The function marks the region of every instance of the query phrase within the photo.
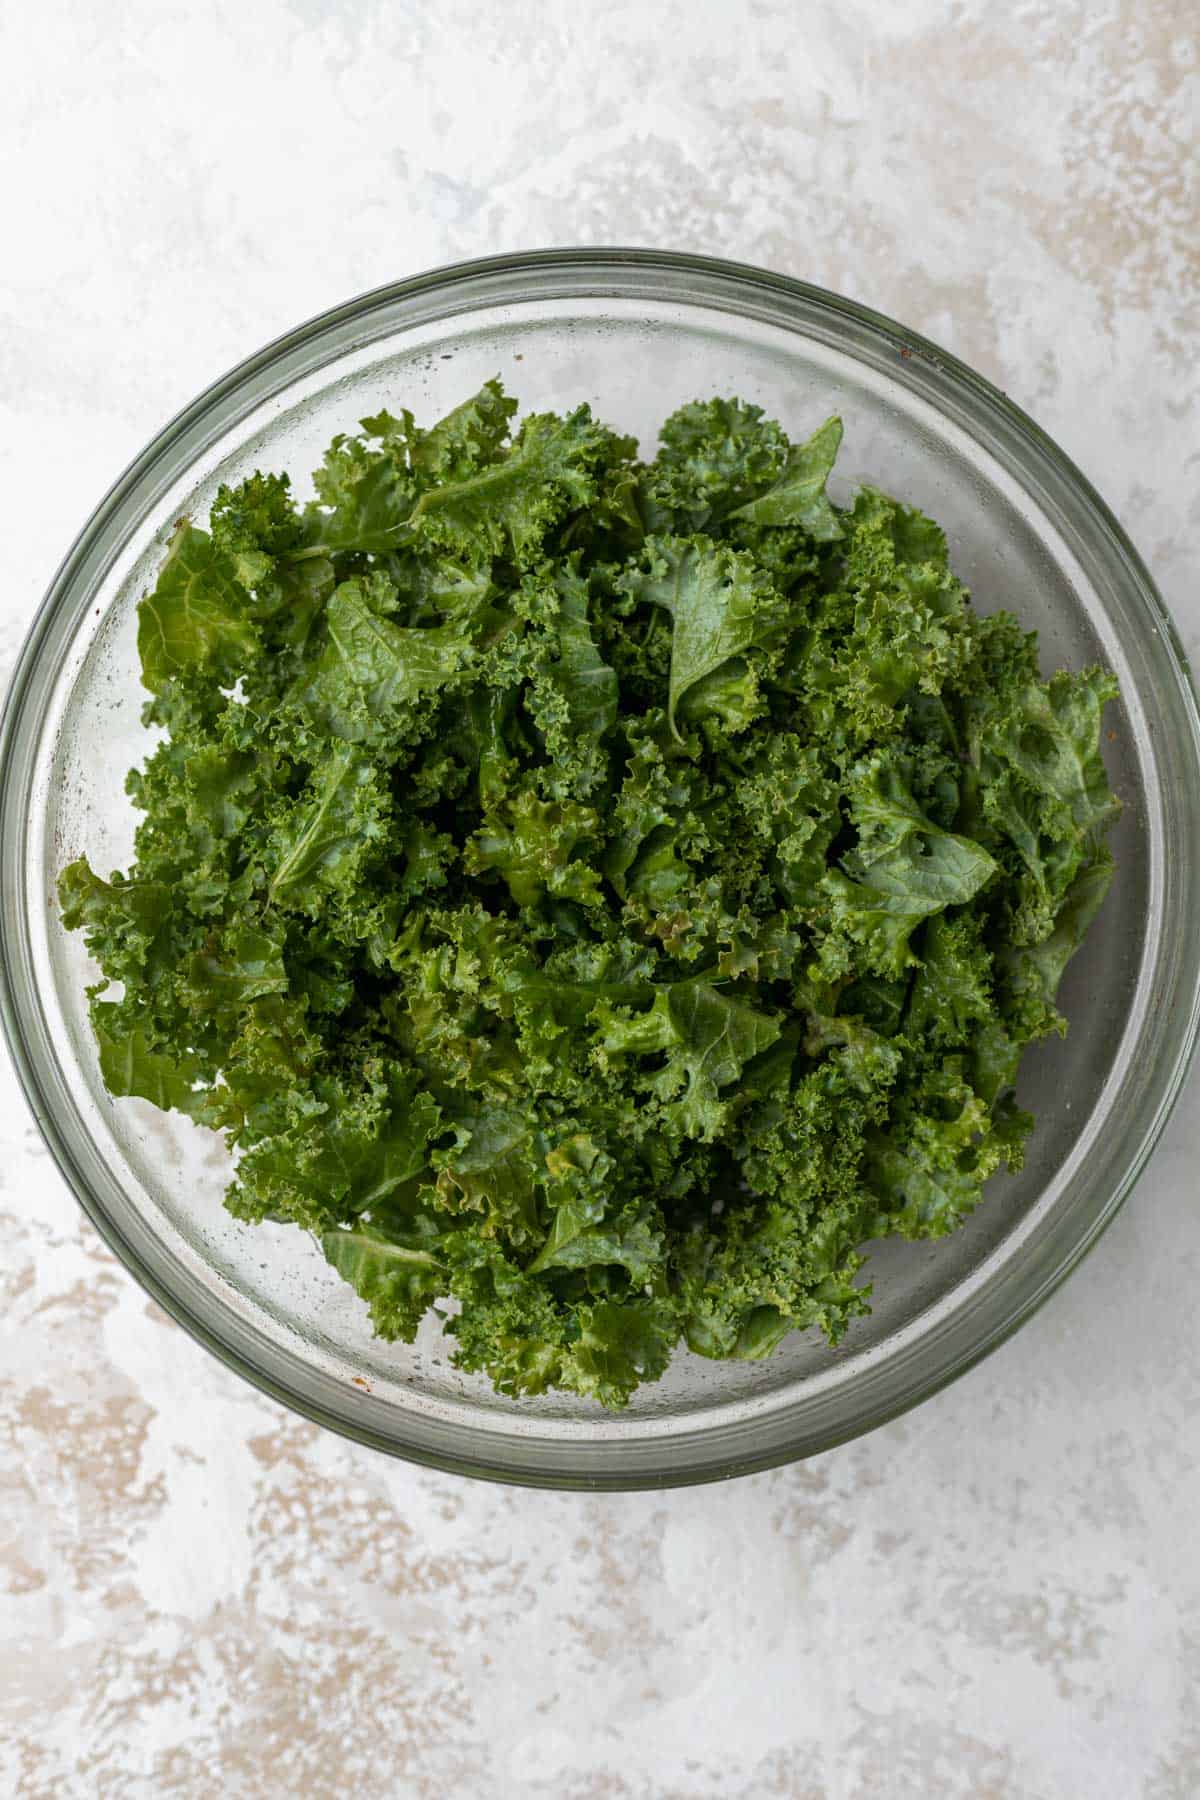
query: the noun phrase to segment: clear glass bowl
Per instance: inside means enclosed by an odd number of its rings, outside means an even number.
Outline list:
[[[263,1389],[311,1418],[380,1449],[465,1473],[568,1488],[650,1487],[724,1477],[818,1451],[881,1423],[960,1374],[1031,1314],[1091,1246],[1132,1188],[1178,1091],[1197,1031],[1200,981],[1200,721],[1181,646],[1141,562],[1103,503],[1062,453],[993,387],[933,346],[859,306],[799,283],[728,263],[648,252],[576,251],[500,258],[436,272],[368,294],[280,339],[218,382],[159,434],[96,509],[52,584],[14,674],[0,745],[0,998],[19,1072],[49,1146],[100,1232],[147,1289],[198,1339]],[[219,1139],[139,1101],[109,1099],[99,1078],[83,994],[92,969],[78,936],[62,932],[51,897],[57,869],[83,850],[101,871],[128,864],[134,820],[122,777],[145,752],[133,617],[179,515],[205,516],[218,485],[261,467],[305,474],[333,434],[384,405],[438,416],[498,371],[528,407],[568,407],[586,398],[602,417],[652,443],[660,420],[685,398],[731,392],[760,403],[800,435],[836,409],[847,425],[835,496],[865,477],[923,507],[948,528],[955,567],[984,611],[1008,604],[1040,632],[1045,664],[1108,663],[1122,683],[1105,754],[1126,809],[1113,841],[1120,869],[1109,899],[1063,987],[1070,1035],[1027,1056],[1019,1085],[1039,1123],[1023,1174],[997,1178],[968,1226],[936,1245],[881,1244],[869,1255],[875,1309],[834,1353],[813,1334],[795,1334],[764,1364],[716,1364],[683,1354],[619,1416],[562,1395],[517,1403],[455,1370],[433,1322],[411,1348],[372,1340],[363,1306],[296,1229],[240,1226],[221,1207],[229,1162]]]

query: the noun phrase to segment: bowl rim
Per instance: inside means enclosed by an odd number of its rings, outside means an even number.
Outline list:
[[[455,262],[372,288],[299,324],[230,368],[164,424],[101,497],[53,575],[16,658],[0,718],[0,808],[6,809],[32,681],[59,610],[113,521],[166,454],[225,399],[302,347],[381,308],[440,293],[448,303],[488,279],[570,278],[578,295],[604,296],[616,274],[668,280],[688,276],[749,298],[755,293],[822,313],[832,324],[888,347],[900,365],[921,365],[969,400],[1016,444],[1044,464],[1082,505],[1107,553],[1116,559],[1161,638],[1190,730],[1183,756],[1200,783],[1200,694],[1175,623],[1129,536],[1091,483],[1059,446],[994,384],[932,341],[857,301],[801,280],[737,261],[651,248],[591,246],[541,249]],[[731,1443],[671,1467],[651,1458],[635,1466],[609,1467],[601,1460],[573,1470],[581,1444],[562,1440],[542,1466],[523,1465],[520,1454],[538,1441],[479,1429],[468,1448],[399,1440],[277,1379],[211,1326],[150,1265],[97,1197],[53,1106],[20,1015],[24,981],[23,873],[8,856],[0,860],[0,1014],[17,1077],[51,1156],[98,1232],[143,1288],[197,1341],[253,1385],[300,1415],[353,1440],[430,1467],[515,1484],[594,1490],[662,1488],[739,1475],[815,1454],[895,1418],[959,1377],[1007,1339],[1050,1297],[1099,1239],[1136,1184],[1178,1098],[1200,1036],[1200,957],[1193,953],[1191,991],[1176,1017],[1173,1057],[1132,1157],[1082,1233],[1044,1278],[999,1320],[922,1373],[906,1358],[907,1377],[862,1416],[809,1438],[774,1436],[768,1444]],[[682,1439],[668,1437],[662,1444],[668,1459]],[[625,1446],[611,1438],[616,1464]]]

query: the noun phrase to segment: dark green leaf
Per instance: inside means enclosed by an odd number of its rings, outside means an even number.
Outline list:
[[[701,538],[685,539],[662,538],[648,541],[643,564],[622,578],[623,589],[634,601],[660,606],[672,617],[673,629],[667,712],[673,730],[680,701],[694,686],[753,646],[764,647],[777,640],[787,621],[787,611],[772,585],[763,582],[750,558]]]

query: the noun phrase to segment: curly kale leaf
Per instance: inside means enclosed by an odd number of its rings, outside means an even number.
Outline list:
[[[661,428],[658,453],[640,480],[640,505],[653,530],[686,533],[707,531],[781,476],[787,466],[791,447],[779,424],[765,417],[762,408],[736,399],[716,398],[706,402],[689,402],[669,417]]]
[[[604,1023],[597,1053],[607,1068],[631,1058],[662,1057],[661,1065],[649,1075],[634,1078],[636,1084],[661,1102],[663,1124],[678,1136],[706,1142],[716,1137],[728,1113],[719,1091],[737,1081],[747,1063],[772,1046],[783,1026],[749,1003],[697,979],[660,989],[648,1011],[625,1016],[603,1006],[597,1010]]]
[[[238,580],[234,564],[208,534],[183,522],[177,529],[153,592],[141,601],[138,608],[138,648],[144,686],[157,693],[172,677],[190,674],[213,674],[232,683],[257,651],[258,639],[250,613],[249,597]]]
[[[825,543],[842,535],[837,513],[824,492],[841,444],[843,433],[842,421],[835,416],[827,420],[804,444],[791,448],[777,477],[768,488],[734,508],[731,518],[758,527],[797,527],[816,543]]]
[[[348,892],[361,875],[365,861],[384,834],[389,799],[375,767],[352,745],[335,748],[322,769],[295,803],[285,808],[274,833],[268,855],[268,898],[273,904],[319,911],[330,891]]]
[[[466,479],[494,461],[505,443],[517,405],[497,380],[493,379],[430,428],[418,428],[410,412],[404,411],[398,420],[386,411],[360,422],[367,435],[380,441],[396,459],[406,464],[423,486]]]
[[[447,550],[474,555],[483,545],[490,555],[510,554],[520,567],[530,567],[543,548],[548,534],[571,510],[583,508],[596,498],[598,470],[627,454],[628,446],[595,422],[586,404],[562,419],[548,413],[528,416],[509,450],[473,474],[426,489],[412,510],[411,529],[418,537]]]
[[[366,1223],[349,1228],[338,1227],[321,1235],[321,1247],[327,1260],[367,1303],[374,1332],[382,1339],[412,1341],[425,1314],[445,1289],[444,1266],[435,1251],[425,1247],[420,1240],[407,1244]]]
[[[649,539],[638,564],[621,578],[622,591],[633,601],[662,607],[673,621],[667,703],[668,721],[678,738],[677,715],[682,700],[717,673],[755,647],[763,649],[777,643],[789,624],[789,611],[772,585],[762,579],[751,558],[701,537]],[[693,715],[723,711],[728,702],[712,691],[700,694]],[[738,711],[738,725],[750,722]]]
[[[589,620],[589,597],[586,579],[579,573],[577,558],[573,557],[560,569],[555,583],[558,600],[557,639],[557,659],[546,668],[545,681],[562,704],[561,729],[564,737],[602,738],[616,723],[619,703],[617,675],[598,652]],[[538,719],[550,741],[554,726]]]
[[[867,971],[893,979],[918,960],[909,946],[912,933],[922,920],[972,900],[997,871],[994,859],[976,841],[938,828],[914,802],[906,769],[897,759],[880,754],[852,769],[847,782],[848,811],[858,833],[857,844],[844,858],[842,868],[827,871],[822,882],[830,904],[831,929],[821,950],[824,966],[837,972],[859,953]]]
[[[294,1123],[259,1138],[241,1157],[227,1203],[236,1216],[250,1220],[279,1216],[318,1230],[368,1214],[429,1169],[429,1145],[442,1116],[435,1100],[419,1089],[414,1072],[397,1063],[374,1059],[361,1065],[353,1080],[332,1073],[314,1075],[301,1091]]]
[[[326,640],[298,701],[335,736],[350,742],[381,742],[395,729],[399,716],[421,696],[446,688],[470,661],[474,653],[470,641],[455,624],[418,630],[398,626],[373,604],[381,585],[386,596],[391,586],[381,577],[369,583],[357,578],[340,584],[328,602],[324,617]]]
[[[166,1051],[154,1047],[153,1036],[136,1017],[130,1017],[129,1009],[117,1003],[96,1000],[92,1007],[92,1023],[97,1042],[100,1069],[106,1086],[112,1095],[142,1097],[161,1109],[194,1114],[198,1104],[197,1092],[202,1063],[185,1049]]]

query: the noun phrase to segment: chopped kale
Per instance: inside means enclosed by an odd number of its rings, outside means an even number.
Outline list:
[[[970,1214],[994,1170],[1017,1167],[1031,1122],[1011,1093],[1022,1047],[1064,1027],[1054,994],[1113,874],[1103,837],[1117,810],[1099,752],[1102,712],[1117,686],[1098,668],[1039,679],[1034,638],[1009,614],[976,615],[930,519],[870,488],[842,508],[825,493],[842,431],[834,418],[797,446],[756,407],[725,399],[687,404],[666,422],[652,462],[582,407],[513,424],[516,405],[495,382],[430,429],[384,412],[332,444],[303,507],[284,476],[258,474],[217,498],[207,530],[182,523],[138,619],[146,721],[167,733],[129,783],[141,817],[133,869],[103,879],[79,859],[58,880],[64,924],[82,930],[106,978],[90,1001],[102,1073],[113,1095],[136,1095],[221,1130],[239,1156],[226,1203],[239,1218],[287,1220],[313,1233],[385,1338],[411,1339],[428,1309],[451,1298],[456,1360],[513,1396],[557,1387],[618,1407],[683,1344],[708,1357],[762,1358],[792,1329],[818,1326],[833,1343],[868,1305],[861,1246],[882,1234],[937,1238]]]

